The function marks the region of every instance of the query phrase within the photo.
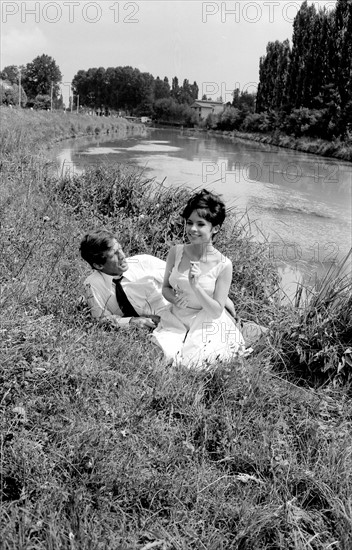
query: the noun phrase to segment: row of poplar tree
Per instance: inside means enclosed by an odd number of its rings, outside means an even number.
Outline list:
[[[271,42],[267,46],[266,55],[260,59],[260,78],[256,101],[256,113],[263,115],[257,118],[257,123],[264,122],[272,126],[271,130],[276,127],[295,135],[308,135],[331,139],[335,137],[345,137],[352,132],[352,0],[338,0],[334,10],[328,11],[321,9],[317,10],[314,4],[310,5],[304,1],[294,21],[292,47],[288,40]]]
[[[79,103],[93,110],[101,109],[133,113],[140,116],[153,116],[158,113],[164,117],[172,114],[179,105],[186,107],[192,104],[198,96],[199,88],[195,81],[192,85],[186,78],[181,86],[177,77],[173,77],[171,87],[167,77],[161,79],[151,74],[129,66],[112,68],[91,68],[87,70],[80,70],[74,77],[72,83],[74,98],[79,98]]]

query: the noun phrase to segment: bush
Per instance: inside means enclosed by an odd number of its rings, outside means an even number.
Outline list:
[[[229,106],[219,115],[217,127],[219,130],[230,131],[239,129],[244,118],[244,113],[238,109],[233,107]]]
[[[297,137],[305,136],[310,137],[323,137],[327,138],[329,133],[331,138],[332,132],[332,126],[328,130],[327,112],[324,110],[316,110],[305,108],[301,108],[299,109],[294,109],[286,118],[283,125],[284,131]]]
[[[20,92],[19,87],[16,83],[12,84],[6,81],[0,80],[0,104],[5,105],[10,105],[15,106],[19,105],[19,99],[20,101],[19,92]],[[27,98],[26,94],[24,90],[21,85],[21,107],[25,107],[27,103]]]
[[[48,95],[44,95],[38,94],[35,98],[35,99],[30,102],[30,104],[34,109],[43,110],[50,110],[51,106],[51,97]]]
[[[241,129],[248,132],[268,132],[272,130],[271,123],[270,125],[269,117],[267,113],[252,113],[247,115],[242,124]]]
[[[196,121],[196,115],[193,109],[192,110],[188,104],[181,104],[177,103],[174,99],[170,98],[162,98],[155,101],[153,105],[154,116],[158,122],[165,122],[181,124],[187,126],[193,126]]]

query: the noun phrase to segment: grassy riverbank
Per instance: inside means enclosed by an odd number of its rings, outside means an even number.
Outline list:
[[[303,152],[342,160],[352,162],[352,142],[336,140],[331,142],[325,140],[309,138],[305,137],[297,138],[278,132],[268,134],[238,131],[203,130],[199,128],[184,130],[189,133],[206,132],[211,135],[217,135],[227,137],[233,137],[265,144],[272,145]]]
[[[305,138],[297,138],[278,132],[271,134],[265,134],[241,132],[234,132],[234,136],[249,140],[304,152],[323,156],[335,158],[351,162],[352,160],[352,141],[344,142],[339,140],[329,141],[304,137]]]
[[[12,147],[6,147],[2,168],[6,165],[1,202],[1,385],[1,528],[3,549],[57,549],[156,549],[326,550],[330,548],[349,550],[352,543],[352,456],[349,436],[352,425],[352,407],[347,384],[339,388],[327,384],[329,377],[342,385],[348,378],[350,355],[346,353],[350,324],[348,295],[326,281],[309,309],[282,308],[275,301],[275,270],[263,248],[253,242],[248,226],[238,220],[223,231],[218,245],[235,262],[232,296],[240,313],[273,327],[268,338],[251,359],[220,367],[213,373],[198,373],[180,369],[165,369],[145,333],[104,330],[94,324],[80,304],[81,284],[89,269],[78,257],[78,244],[85,231],[101,225],[118,232],[128,253],[149,252],[164,257],[170,243],[182,240],[183,228],[177,213],[188,196],[189,190],[167,191],[146,180],[144,175],[122,166],[97,167],[72,180],[54,178],[43,155],[31,156],[32,141],[40,142],[34,126],[24,141],[19,124],[13,133]],[[299,347],[307,333],[321,358],[315,356],[314,377],[310,377],[312,363],[299,362]],[[325,387],[313,388],[313,382],[326,380]],[[293,368],[297,359],[299,366],[299,384]],[[329,358],[329,370],[322,371]]]
[[[29,147],[34,153],[37,146],[43,147],[48,146],[65,139],[80,137],[87,135],[116,134],[122,136],[131,131],[137,134],[144,133],[145,129],[142,125],[129,122],[123,118],[111,117],[102,117],[66,112],[33,111],[26,109],[11,108],[2,106],[0,110],[1,130],[1,143],[3,153],[12,152]]]

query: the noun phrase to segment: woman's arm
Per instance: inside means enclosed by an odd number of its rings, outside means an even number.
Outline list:
[[[172,247],[169,252],[167,257],[164,278],[162,288],[162,294],[165,299],[169,302],[173,304],[175,303],[175,293],[169,282],[169,278],[175,263],[176,253],[176,247]]]
[[[175,264],[176,254],[176,247],[171,248],[166,261],[166,266],[163,285],[162,288],[162,294],[165,299],[171,303],[181,308],[188,306],[188,300],[181,295],[175,292],[169,282],[169,278],[173,268]]]
[[[227,300],[232,278],[232,264],[229,260],[221,271],[216,281],[214,294],[213,297],[209,296],[199,284],[199,277],[201,273],[200,269],[198,265],[192,265],[190,270],[189,277],[190,284],[199,301],[204,309],[214,318],[218,318],[223,311]]]
[[[228,297],[226,300],[225,307],[229,314],[234,318],[238,317],[237,316],[236,310],[234,304],[232,300]]]

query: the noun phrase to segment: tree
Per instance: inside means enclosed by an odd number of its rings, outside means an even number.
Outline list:
[[[233,91],[233,100],[232,105],[233,107],[242,111],[246,114],[254,112],[255,108],[256,95],[254,93],[250,93],[246,91],[242,91],[241,94],[238,88]]]
[[[243,112],[236,108],[230,106],[225,109],[218,117],[218,123],[217,127],[221,130],[225,130],[230,131],[235,129],[239,129],[240,126],[245,116]]]
[[[279,109],[285,100],[285,93],[290,61],[290,47],[287,39],[283,42],[277,41],[268,43],[266,52],[266,56],[261,57],[260,62],[260,73],[256,107],[258,113],[269,109]],[[235,95],[233,105],[236,107]]]
[[[23,76],[22,83],[25,91],[29,99],[34,100],[35,97],[39,95],[52,95],[54,100],[59,96],[60,92],[59,84],[62,79],[62,74],[54,59],[46,54],[42,54],[41,56],[37,56],[32,62],[27,64]]]
[[[198,100],[199,88],[195,80],[194,83],[190,86],[191,90],[191,95],[192,93],[193,100]]]
[[[83,70],[79,70],[77,74],[74,77],[72,83],[72,93],[77,96],[79,93],[81,105],[82,104],[88,107],[94,107],[94,93],[89,91],[88,80],[88,75],[87,71]],[[70,108],[72,100],[70,96]]]
[[[345,136],[347,132],[352,130],[352,4],[351,0],[337,0],[335,20],[335,35],[337,46],[337,60],[336,83],[340,98],[340,104],[341,114],[339,124],[341,134]]]
[[[178,81],[178,79],[176,76],[172,79],[171,96],[175,101],[178,101],[180,93],[180,89]]]
[[[16,83],[11,84],[7,81],[0,80],[0,104],[18,106],[20,101],[23,108],[27,102],[27,97],[21,85],[21,90]]]
[[[154,104],[154,109],[155,117],[158,121],[163,122],[175,123],[182,124],[188,126],[192,126],[196,121],[196,116],[194,111],[189,105],[185,104],[180,104],[170,97],[157,100]]]
[[[18,84],[19,82],[19,78],[20,68],[14,65],[9,65],[11,66],[6,66],[0,73],[0,78],[7,81],[11,84]]]
[[[158,75],[154,82],[154,100],[156,100],[170,97],[170,86],[167,78],[166,77],[162,80],[161,80]]]

